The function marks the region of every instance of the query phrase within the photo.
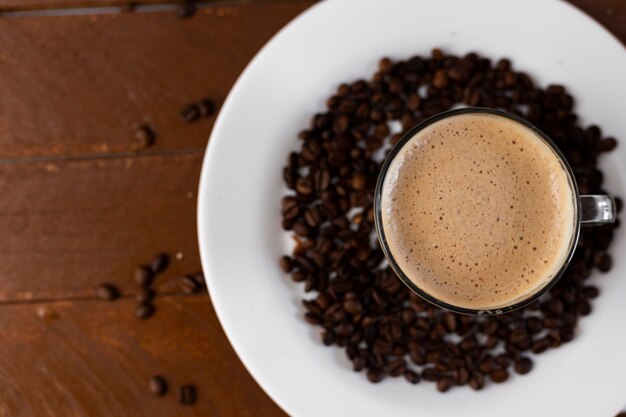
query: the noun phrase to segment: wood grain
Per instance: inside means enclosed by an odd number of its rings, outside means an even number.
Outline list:
[[[0,163],[0,237],[0,300],[7,301],[91,296],[95,287],[103,281],[117,284],[126,294],[135,292],[133,273],[135,267],[162,251],[183,254],[181,261],[174,259],[163,279],[176,277],[182,273],[194,273],[200,270],[196,233],[196,192],[203,151],[164,155],[158,154],[90,159],[9,163]]]
[[[138,124],[146,123],[154,127],[157,134],[155,149],[177,149],[205,146],[214,118],[206,119],[190,125],[182,122],[179,115],[182,105],[209,96],[219,105],[240,73],[259,48],[280,28],[311,3],[292,4],[231,6],[201,9],[192,19],[181,20],[172,12],[110,14],[106,15],[0,19],[0,89],[3,93],[0,97],[0,158],[15,158],[29,156],[100,154],[129,151],[134,147],[134,129]]]
[[[133,317],[133,300],[46,303],[40,304],[4,305],[0,317],[0,330],[3,341],[0,346],[0,416],[31,417],[85,416],[94,417],[128,416],[139,417],[170,416],[207,416],[268,417],[284,415],[260,389],[239,362],[223,334],[207,296],[163,297],[156,300],[157,311],[153,317],[144,321]],[[192,407],[179,405],[177,401],[177,388],[189,382],[198,387],[198,403]],[[148,388],[148,379],[157,374],[167,378],[171,391],[163,398],[153,397]]]
[[[205,8],[191,20],[178,20],[173,12],[0,19],[0,89],[0,237],[0,416],[134,416],[174,416],[269,417],[285,415],[252,380],[236,357],[221,330],[207,296],[168,296],[156,298],[157,314],[146,322],[134,318],[135,301],[129,297],[111,303],[92,299],[92,289],[100,282],[114,282],[128,296],[136,291],[131,275],[135,266],[150,259],[158,251],[183,254],[157,282],[162,291],[171,291],[171,279],[181,273],[195,272],[200,267],[196,241],[195,196],[204,146],[213,123],[210,119],[191,125],[182,123],[177,115],[183,103],[208,96],[221,102],[245,64],[270,36],[311,3],[286,5],[239,5]],[[621,0],[577,0],[573,1],[626,41],[626,4]],[[119,4],[123,0],[0,0],[0,8],[40,8]],[[159,135],[154,149],[133,154],[133,128],[138,123],[151,123]],[[199,391],[198,404],[190,408],[177,404],[175,389],[185,383],[195,383]],[[164,398],[154,398],[147,389],[148,378],[158,373],[169,379],[171,392]]]
[[[46,9],[88,8],[99,7],[116,7],[130,5],[160,4],[175,3],[177,0],[0,0],[0,11],[26,11]]]
[[[157,5],[175,5],[182,2],[182,0],[0,0],[0,12],[29,11],[35,11],[55,9],[81,8],[126,7],[130,5],[136,6]],[[218,4],[233,4],[237,3],[241,4],[252,3],[296,3],[303,0],[195,0],[199,7]]]

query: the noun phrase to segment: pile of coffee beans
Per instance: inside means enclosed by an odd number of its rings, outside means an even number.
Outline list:
[[[342,84],[327,101],[325,111],[313,116],[309,128],[300,132],[301,150],[290,155],[282,174],[290,193],[282,199],[282,227],[294,233],[296,243],[293,254],[280,258],[280,267],[314,297],[303,300],[306,321],[321,328],[321,340],[326,345],[336,345],[344,349],[355,371],[363,371],[372,383],[387,377],[404,377],[409,383],[416,384],[422,380],[435,383],[439,391],[444,392],[455,386],[467,385],[478,391],[489,382],[503,383],[513,371],[521,375],[530,372],[533,366],[529,353],[538,354],[570,342],[575,336],[579,319],[592,311],[591,301],[599,295],[598,288],[585,283],[595,268],[605,272],[611,269],[612,262],[608,250],[619,223],[582,229],[578,246],[568,270],[550,292],[524,309],[498,316],[480,317],[458,315],[431,305],[407,289],[388,266],[374,234],[373,195],[382,160],[391,145],[397,142],[404,131],[429,117],[458,105],[498,108],[527,119],[549,135],[561,150],[573,168],[581,194],[603,193],[603,172],[596,166],[600,155],[616,148],[617,140],[603,136],[599,126],[580,127],[574,110],[574,99],[562,85],[537,86],[527,74],[514,70],[507,58],[494,62],[473,52],[459,58],[435,48],[430,56],[416,56],[398,62],[384,57],[371,79]]]

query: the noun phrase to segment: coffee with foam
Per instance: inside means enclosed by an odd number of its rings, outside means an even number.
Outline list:
[[[568,175],[559,158],[545,141],[529,128],[508,118],[492,114],[468,113],[451,116],[435,122],[415,134],[400,150],[391,163],[384,180],[381,196],[381,221],[389,251],[406,276],[420,289],[435,298],[455,306],[471,309],[496,309],[514,304],[528,298],[545,287],[558,272],[568,256],[574,230],[576,210],[572,186]]]

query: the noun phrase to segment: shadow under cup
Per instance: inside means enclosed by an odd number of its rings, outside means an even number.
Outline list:
[[[509,312],[529,304],[548,291],[560,278],[572,259],[578,240],[581,226],[596,225],[613,222],[615,218],[615,204],[612,196],[598,195],[580,195],[572,170],[564,156],[548,136],[527,121],[514,115],[498,110],[483,108],[464,108],[445,112],[430,118],[417,125],[405,133],[389,154],[384,162],[379,175],[374,196],[374,213],[377,235],[384,253],[390,265],[400,279],[414,292],[431,303],[453,312],[474,315],[491,315]],[[388,172],[392,163],[401,150],[416,134],[432,124],[454,116],[474,114],[500,116],[517,123],[530,130],[548,146],[559,161],[567,177],[573,205],[573,221],[572,230],[566,255],[557,273],[545,279],[543,284],[507,305],[481,308],[468,308],[452,304],[428,293],[407,276],[396,260],[385,235],[383,224],[382,207],[383,190]]]

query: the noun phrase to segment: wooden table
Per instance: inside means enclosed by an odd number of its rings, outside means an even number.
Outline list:
[[[260,389],[239,362],[222,331],[206,294],[185,295],[172,283],[179,274],[198,272],[200,266],[196,237],[196,192],[203,155],[214,117],[191,124],[182,123],[178,114],[184,103],[209,97],[221,104],[241,70],[263,44],[288,21],[308,7],[312,2],[252,2],[210,3],[190,19],[178,19],[172,5],[153,5],[167,0],[134,1],[147,5],[134,12],[119,12],[125,0],[0,0],[0,47],[0,338],[0,416],[276,416],[285,415]],[[171,267],[158,279],[157,286],[163,294],[156,299],[157,314],[146,321],[135,318],[134,268],[163,250],[173,256]],[[622,0],[574,0],[622,40],[626,42],[626,3]],[[187,382],[198,386],[198,404],[189,408],[178,404],[174,390]],[[138,150],[133,131],[143,123],[153,126],[157,136],[154,146]],[[148,379],[157,373],[167,378],[172,389],[165,398],[156,398],[148,392]],[[101,282],[111,282],[120,288],[124,297],[114,302],[99,300],[93,290]]]

